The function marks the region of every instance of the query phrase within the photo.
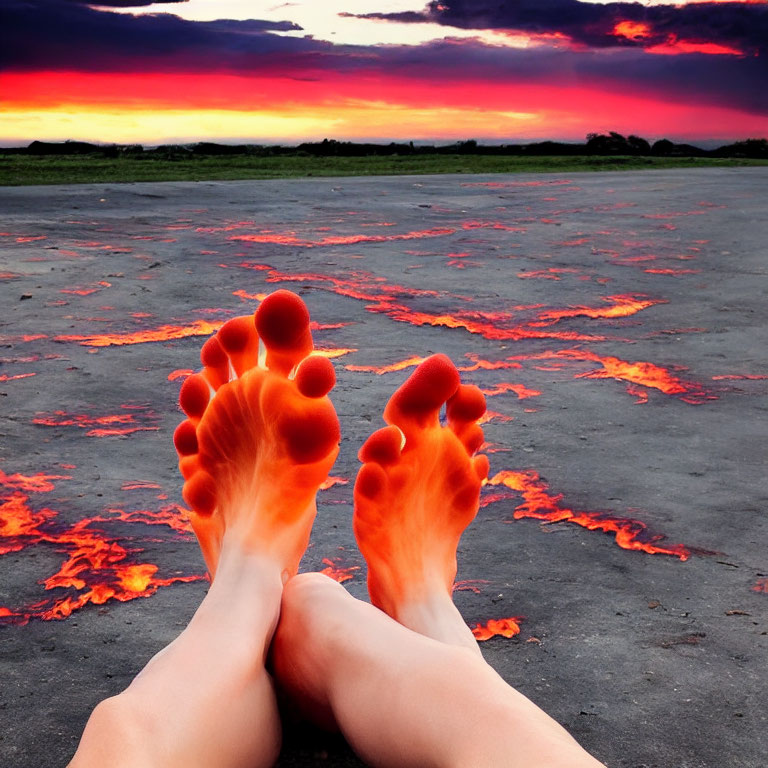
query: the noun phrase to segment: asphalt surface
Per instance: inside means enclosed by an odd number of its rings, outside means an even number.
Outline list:
[[[460,543],[457,605],[471,627],[516,616],[521,632],[482,641],[482,653],[501,675],[569,729],[584,746],[611,767],[764,768],[768,751],[767,695],[768,591],[766,460],[768,168],[526,176],[441,176],[0,188],[0,656],[0,765],[45,768],[67,763],[93,705],[124,688],[150,657],[180,632],[207,591],[202,560],[184,520],[171,435],[180,418],[175,400],[186,369],[193,369],[206,334],[229,317],[254,311],[260,295],[284,286],[301,293],[317,323],[316,345],[337,351],[335,401],[344,432],[334,487],[320,493],[318,518],[303,570],[335,569],[353,595],[365,598],[365,570],[351,531],[351,491],[359,445],[380,422],[382,405],[411,368],[379,374],[375,368],[442,351],[463,367],[462,378],[488,390],[493,417],[485,427],[495,484],[485,488],[484,505]],[[298,728],[289,730],[280,766],[359,765],[342,742]]]

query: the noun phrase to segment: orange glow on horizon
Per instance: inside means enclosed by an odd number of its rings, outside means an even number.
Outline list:
[[[697,53],[711,55],[726,55],[745,56],[745,51],[714,43],[685,40],[680,40],[674,35],[670,35],[664,43],[645,48],[646,53],[662,55],[680,55]]]
[[[202,140],[295,142],[333,137],[340,139],[377,139],[396,136],[417,140],[451,139],[524,137],[528,140],[557,137],[582,139],[597,124],[610,125],[615,131],[660,136],[672,134],[709,138],[765,133],[765,116],[704,102],[704,97],[674,93],[651,96],[633,91],[624,84],[601,84],[600,88],[506,81],[489,88],[477,81],[441,83],[413,78],[381,76],[363,72],[345,78],[331,73],[314,82],[272,77],[251,78],[227,74],[95,73],[61,72],[7,73],[0,75],[5,114],[0,142],[73,139],[151,144]],[[675,50],[655,50],[659,53],[688,53],[693,43],[677,41]],[[638,126],[637,115],[643,115],[643,124]],[[370,100],[375,85],[376,101]]]

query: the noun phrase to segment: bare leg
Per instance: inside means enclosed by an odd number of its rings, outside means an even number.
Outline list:
[[[339,425],[327,395],[335,380],[328,360],[308,356],[312,347],[306,308],[298,297],[282,290],[264,300],[255,317],[238,318],[225,325],[202,349],[203,372],[186,381],[179,400],[188,417],[174,435],[185,483],[184,497],[193,510],[192,522],[213,579],[212,586],[187,628],[175,641],[154,657],[124,692],[98,705],[88,723],[71,766],[185,766],[267,766],[273,764],[279,752],[281,733],[272,682],[263,665],[278,618],[283,584],[298,568],[316,511],[315,494],[338,453]]]
[[[455,553],[460,534],[477,512],[480,484],[488,468],[484,457],[471,457],[483,439],[476,422],[484,410],[482,395],[474,388],[459,386],[458,375],[446,357],[438,356],[425,362],[388,402],[384,418],[392,425],[374,434],[359,453],[363,464],[355,489],[355,531],[369,567],[369,592],[376,607],[352,599],[344,589],[322,576],[307,573],[289,581],[284,592],[281,617],[272,650],[277,681],[319,722],[336,722],[356,752],[373,766],[504,767],[596,768],[601,764],[585,752],[565,730],[529,700],[505,683],[483,660],[476,643],[450,598],[456,570]],[[437,413],[447,400],[448,427],[440,427]]]

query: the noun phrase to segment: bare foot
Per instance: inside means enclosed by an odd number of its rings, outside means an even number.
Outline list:
[[[237,317],[227,322],[201,349],[203,372],[189,377],[181,388],[180,405],[189,418],[178,426],[174,438],[185,483],[182,496],[192,509],[192,523],[211,574],[215,574],[224,535],[236,541],[247,551],[269,557],[280,565],[284,580],[295,573],[308,541],[316,510],[315,495],[337,456],[340,433],[337,416],[327,395],[335,382],[335,374],[328,359],[313,356],[308,309],[297,295],[281,289],[264,299],[254,316]]]
[[[358,454],[363,465],[356,479],[354,525],[357,542],[368,563],[368,588],[372,603],[412,630],[449,643],[477,649],[473,636],[454,607],[451,596],[456,570],[456,551],[461,534],[478,513],[480,487],[488,472],[487,456],[473,456],[483,441],[483,432],[476,422],[485,411],[485,398],[475,386],[461,385],[456,368],[445,355],[436,355],[423,362],[389,400],[383,418],[390,425],[372,434]],[[447,426],[441,426],[439,417],[442,404],[446,404]]]

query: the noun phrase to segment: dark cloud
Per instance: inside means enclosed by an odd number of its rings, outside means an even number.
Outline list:
[[[68,0],[72,4],[87,5],[114,8],[122,8],[141,7],[156,4],[178,4],[188,2],[188,0],[105,0],[102,2],[95,2],[92,0]]]
[[[719,3],[713,2],[646,6],[636,2],[621,2],[602,4],[570,0],[432,0],[422,12],[364,14],[357,17],[409,23],[435,23],[461,29],[490,30],[527,33],[533,35],[564,34],[578,44],[592,48],[615,47],[648,47],[664,43],[673,35],[678,39],[714,43],[737,49],[749,55],[768,52],[768,4],[739,2]],[[621,20],[648,25],[651,33],[642,37],[617,37],[612,31]]]
[[[306,37],[285,37],[274,32],[298,28],[290,22],[220,20],[209,22],[188,21],[170,14],[134,15],[97,10],[68,0],[1,0],[0,69],[18,71],[49,71],[195,73],[227,72],[245,75],[266,75],[321,82],[335,74],[377,76],[437,84],[444,89],[472,82],[480,89],[519,83],[604,90],[678,102],[733,108],[759,114],[768,114],[765,84],[768,80],[768,56],[742,56],[691,54],[680,56],[651,55],[636,47],[579,49],[542,46],[524,49],[484,45],[476,40],[444,40],[418,46],[340,46]],[[552,23],[544,30],[539,4],[561,23],[570,23],[567,9],[576,12],[584,4],[565,0],[539,0],[529,11],[542,25],[538,31],[552,31]],[[467,3],[464,24],[500,29],[498,15],[505,6]],[[592,5],[588,12],[598,14],[603,6]],[[489,9],[485,14],[474,10],[478,5]],[[459,14],[454,1],[451,13]]]
[[[768,116],[768,105],[764,85],[768,80],[768,59],[764,57],[744,57],[696,54],[682,56],[652,55],[633,49],[582,51],[541,47],[523,49],[488,46],[474,40],[433,42],[425,46],[392,49],[386,52],[386,71],[396,74],[445,82],[477,81],[487,83],[489,87],[510,83],[603,89],[621,94],[639,94],[655,99],[732,108]]]
[[[136,15],[97,10],[85,4],[66,0],[3,0],[0,28],[0,70],[65,69],[88,71],[127,71],[140,67],[153,71],[171,68],[176,71],[237,70],[255,66],[257,61],[277,52],[299,55],[317,51],[318,45],[269,33],[302,29],[291,22],[276,22],[260,20],[219,20],[208,22],[189,21],[171,14]]]

